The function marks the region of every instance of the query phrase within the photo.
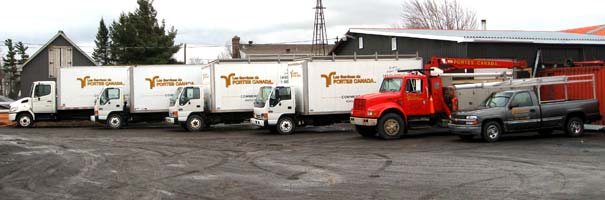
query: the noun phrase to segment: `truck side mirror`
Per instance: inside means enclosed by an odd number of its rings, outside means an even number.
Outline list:
[[[516,108],[514,107],[519,107],[519,103],[511,103],[509,107],[509,109]]]

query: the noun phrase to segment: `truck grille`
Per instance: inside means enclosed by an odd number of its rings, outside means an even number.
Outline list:
[[[356,99],[355,98],[354,103],[353,109],[356,110],[364,110],[366,105],[366,100],[364,99]]]

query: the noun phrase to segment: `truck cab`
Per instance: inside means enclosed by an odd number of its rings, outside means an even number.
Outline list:
[[[34,82],[32,87],[30,97],[23,98],[11,103],[9,113],[9,121],[16,121],[17,127],[32,127],[35,121],[46,118],[51,119],[57,111],[56,94],[56,83],[52,81],[37,81],[39,82]]]
[[[208,120],[204,118],[204,99],[202,93],[203,90],[201,86],[194,85],[194,86],[179,87],[170,99],[169,116],[165,118],[166,122],[173,124],[177,124],[181,126],[189,131],[199,131],[209,126],[210,125]]]
[[[389,76],[385,77],[378,93],[369,94],[356,97],[354,100],[354,105],[351,114],[350,122],[355,125],[358,133],[365,137],[371,137],[377,134],[384,139],[392,139],[399,138],[406,132],[411,120],[421,120],[430,121],[434,119],[448,118],[451,107],[447,102],[451,102],[452,97],[449,92],[444,92],[442,81],[440,77],[432,77],[419,73],[410,73],[405,75]]]
[[[254,117],[250,119],[252,124],[262,127],[267,128],[273,132],[276,132],[282,134],[292,134],[294,131],[298,123],[296,120],[296,103],[295,93],[291,86],[264,86],[260,88],[258,93],[254,102]]]
[[[127,110],[127,102],[125,96],[123,87],[104,87],[101,91],[97,97],[94,104],[94,115],[90,117],[92,121],[97,121],[106,124],[110,128],[120,128],[124,125],[126,116],[124,111]]]

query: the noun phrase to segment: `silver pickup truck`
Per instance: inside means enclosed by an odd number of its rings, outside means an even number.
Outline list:
[[[601,116],[599,112],[598,103],[597,99],[583,100],[571,100],[545,103],[541,103],[533,90],[511,90],[494,93],[483,102],[480,108],[475,110],[461,111],[452,114],[449,127],[452,132],[464,139],[470,139],[475,137],[479,137],[488,142],[495,142],[505,133],[532,131],[537,131],[541,134],[551,134],[553,130],[557,129],[564,130],[567,135],[574,137],[582,136],[584,129],[584,123],[600,120]]]

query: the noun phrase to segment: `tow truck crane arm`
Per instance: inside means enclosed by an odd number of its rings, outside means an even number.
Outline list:
[[[508,59],[477,59],[455,58],[448,58],[432,57],[430,62],[425,65],[425,69],[436,68],[443,70],[443,72],[448,72],[459,69],[470,69],[503,68],[509,69],[516,68],[528,68],[527,64],[524,60]]]

